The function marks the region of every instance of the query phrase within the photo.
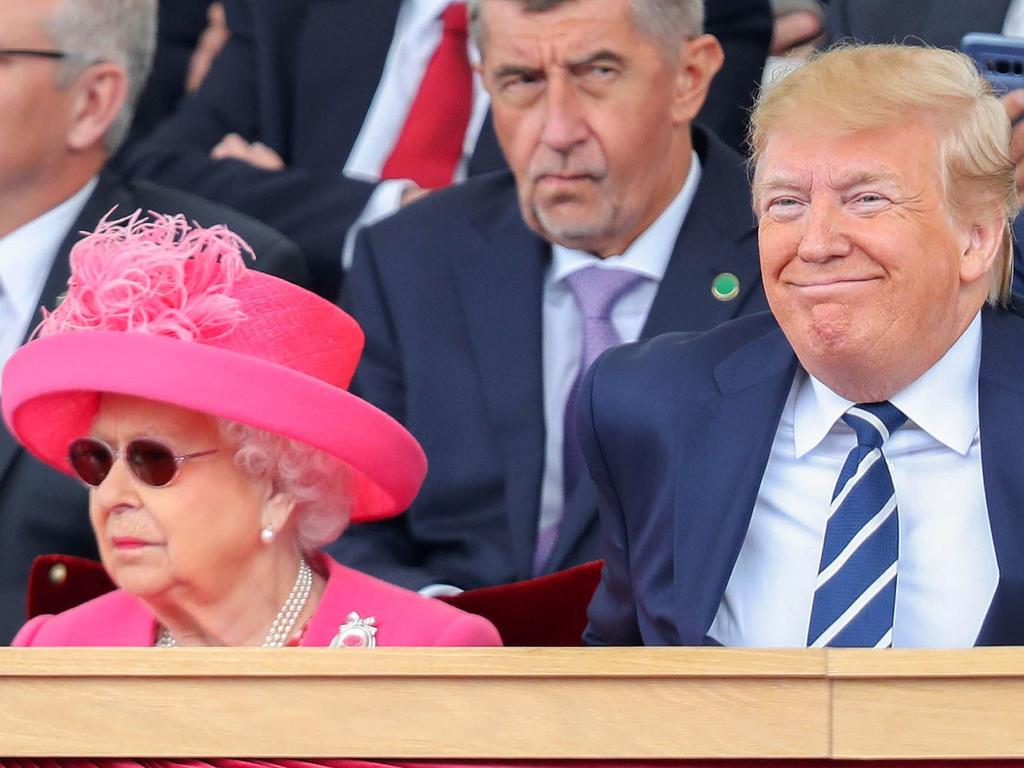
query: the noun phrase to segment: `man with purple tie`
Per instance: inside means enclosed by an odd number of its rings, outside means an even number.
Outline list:
[[[392,524],[356,526],[335,551],[340,559],[408,587],[465,588],[505,583],[600,558],[595,499],[570,427],[580,372],[607,346],[670,330],[701,330],[765,306],[757,266],[746,172],[742,159],[710,133],[692,125],[723,57],[717,39],[703,33],[701,0],[477,0],[471,4],[471,27],[481,49],[481,76],[489,93],[495,131],[512,170],[477,177],[425,199],[362,233],[347,282],[346,305],[367,332],[367,350],[352,386],[410,428],[425,447],[430,465],[425,487],[406,515]]]

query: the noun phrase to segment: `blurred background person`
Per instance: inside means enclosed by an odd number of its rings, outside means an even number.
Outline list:
[[[169,2],[158,2],[157,36],[152,69],[137,102],[125,148],[139,139],[148,136],[159,123],[175,111],[183,98],[198,89],[208,70],[210,64],[227,40],[228,32],[222,3],[209,0],[173,0]]]
[[[124,138],[152,61],[156,15],[155,0],[0,0],[0,65],[4,74],[0,97],[0,136],[6,149],[0,161],[0,367],[40,320],[39,305],[53,305],[68,281],[68,252],[84,231],[91,231],[112,208],[125,214],[140,209],[178,213],[207,225],[226,222],[260,251],[259,268],[304,284],[309,279],[304,260],[296,246],[268,227],[228,209],[177,190],[166,189],[147,182],[125,183],[105,166]],[[85,495],[77,484],[56,477],[19,448],[6,430],[0,426],[0,642],[8,642],[25,617],[25,588],[32,559],[39,554],[57,552],[95,558],[95,544],[84,517],[71,513],[85,506]]]
[[[238,208],[278,228],[299,243],[311,261],[316,292],[336,299],[358,229],[390,214],[426,189],[434,189],[506,165],[491,128],[488,94],[471,66],[478,56],[467,35],[465,3],[448,0],[381,0],[341,3],[283,3],[276,0],[226,0],[225,5],[230,37],[197,94],[127,158],[125,172],[196,192]],[[744,138],[747,111],[763,67],[772,28],[768,0],[717,0],[709,4],[708,31],[720,37],[728,62],[712,88],[704,114],[708,125],[738,147]]]
[[[89,516],[105,569],[119,589],[57,615],[35,617],[18,633],[14,645],[71,646],[248,646],[499,645],[498,633],[486,620],[345,568],[318,551],[353,521],[378,519],[402,512],[418,490],[427,466],[416,441],[392,419],[345,390],[362,348],[362,334],[353,320],[334,305],[286,281],[246,269],[246,244],[225,228],[191,228],[182,217],[157,217],[152,223],[137,214],[126,221],[107,223],[74,246],[67,296],[41,325],[38,335],[10,358],[3,374],[3,417],[19,441],[42,461],[90,486]]]

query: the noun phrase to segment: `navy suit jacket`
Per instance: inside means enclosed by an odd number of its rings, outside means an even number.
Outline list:
[[[702,335],[667,334],[652,341],[619,347],[598,359],[580,387],[578,421],[581,444],[597,490],[606,547],[606,564],[590,610],[585,642],[597,645],[699,645],[709,643],[707,636],[743,543],[777,428],[797,367],[796,356],[771,314],[765,313],[746,317]],[[976,643],[988,645],[1023,644],[1024,640],[1024,460],[1020,439],[1024,425],[1024,317],[1014,312],[983,310],[982,353],[979,377],[980,436],[985,493],[999,570],[999,583]]]
[[[519,213],[513,177],[504,171],[475,178],[424,200],[360,234],[354,264],[347,279],[345,304],[366,331],[366,346],[352,389],[402,422],[424,446],[430,465],[424,487],[406,514],[391,521],[352,527],[329,551],[347,564],[413,589],[437,582],[470,588],[530,578],[541,491],[545,443],[542,370],[542,284],[551,259],[550,245],[526,227]],[[742,159],[717,140],[695,130],[695,145],[704,165],[700,183],[643,330],[643,337],[670,330],[704,330],[744,313],[764,309],[748,183]],[[600,553],[595,501],[590,483],[579,483],[580,491],[568,507],[548,570],[595,559]],[[738,276],[742,291],[733,301],[719,302],[709,293],[713,277],[726,270]]]
[[[923,42],[940,47],[958,49],[963,34],[970,32],[1001,32],[1011,0],[972,0],[968,3],[958,0],[915,0],[911,2],[892,2],[888,0],[831,0],[826,13],[826,38],[829,43],[848,38],[862,43],[907,42]]]
[[[97,558],[96,546],[87,513],[87,494],[81,485],[38,461],[22,449],[0,421],[0,643],[7,644],[25,620],[25,593],[31,562],[37,555],[58,553]],[[111,174],[105,173],[62,243],[46,281],[40,304],[51,309],[65,290],[70,271],[68,253],[83,231],[92,231],[101,218],[116,206],[116,215],[127,215],[139,208],[172,214],[179,213],[206,226],[223,223],[247,240],[258,256],[254,267],[304,285],[310,280],[304,258],[295,245],[273,230],[243,215],[191,195],[147,183],[125,184]]]
[[[232,37],[214,63],[199,92],[184,103],[178,113],[122,159],[122,172],[188,190],[233,207],[272,225],[298,243],[311,261],[315,291],[335,300],[342,279],[341,252],[346,232],[361,213],[375,185],[342,176],[342,170],[358,136],[380,81],[402,0],[226,0],[225,5]],[[719,35],[729,59],[710,92],[703,116],[735,142],[742,142],[746,124],[745,115],[762,70],[772,28],[767,0],[712,0],[708,12],[708,30]],[[276,150],[289,168],[283,172],[261,170],[235,160],[211,161],[209,151],[228,131],[259,140]],[[468,168],[469,176],[505,167],[505,163],[488,116]]]

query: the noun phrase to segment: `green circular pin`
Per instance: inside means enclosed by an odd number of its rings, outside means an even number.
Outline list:
[[[714,298],[720,301],[729,301],[735,298],[740,292],[740,284],[739,279],[735,274],[728,272],[723,272],[714,277],[711,283],[711,293]]]

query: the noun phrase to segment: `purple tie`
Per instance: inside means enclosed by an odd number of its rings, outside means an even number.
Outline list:
[[[584,471],[584,464],[576,436],[575,423],[575,404],[580,383],[587,370],[601,353],[622,342],[611,321],[611,313],[618,300],[646,279],[643,275],[619,269],[590,266],[576,271],[566,276],[565,281],[575,298],[582,315],[582,340],[579,370],[570,390],[563,417],[563,513]],[[534,559],[534,572],[540,574],[549,559],[558,535],[560,519],[539,528]]]

